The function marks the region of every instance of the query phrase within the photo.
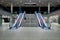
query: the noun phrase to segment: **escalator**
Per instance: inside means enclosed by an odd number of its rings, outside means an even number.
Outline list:
[[[19,14],[13,25],[11,25],[9,29],[16,29],[22,26],[21,25],[21,24],[25,14],[25,12],[23,13],[19,13]]]
[[[38,14],[36,11],[35,13],[36,15],[38,20],[39,26],[40,27],[44,29],[50,29],[50,25],[49,27],[48,24],[47,24],[45,19],[44,18],[39,11]]]

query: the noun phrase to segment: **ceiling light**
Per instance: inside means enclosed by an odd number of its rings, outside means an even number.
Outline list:
[[[35,3],[23,3],[26,4],[31,4],[29,5],[33,4],[37,4]]]

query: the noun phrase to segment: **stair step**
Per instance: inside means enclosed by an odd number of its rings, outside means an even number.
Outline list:
[[[24,27],[37,27],[38,26],[38,22],[36,17],[35,14],[26,14],[25,16],[26,18],[27,19],[23,20],[22,25]]]

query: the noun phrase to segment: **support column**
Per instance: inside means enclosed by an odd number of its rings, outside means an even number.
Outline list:
[[[60,24],[60,16],[59,14],[58,20],[58,24]]]
[[[0,26],[2,26],[2,15],[0,15]]]
[[[48,3],[48,14],[50,14],[50,3]]]
[[[11,13],[13,13],[13,4],[11,2]]]
[[[13,15],[10,16],[10,26],[12,26],[13,22]],[[11,15],[13,13],[13,4],[11,2]]]
[[[50,14],[50,1],[48,4],[48,14]],[[50,27],[51,26],[49,20],[49,15],[47,18],[48,23],[48,27]]]

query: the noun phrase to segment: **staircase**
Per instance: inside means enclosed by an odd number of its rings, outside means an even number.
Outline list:
[[[25,14],[25,18],[24,18],[22,23],[22,27],[38,27],[38,23],[37,18],[35,15],[36,14]]]

